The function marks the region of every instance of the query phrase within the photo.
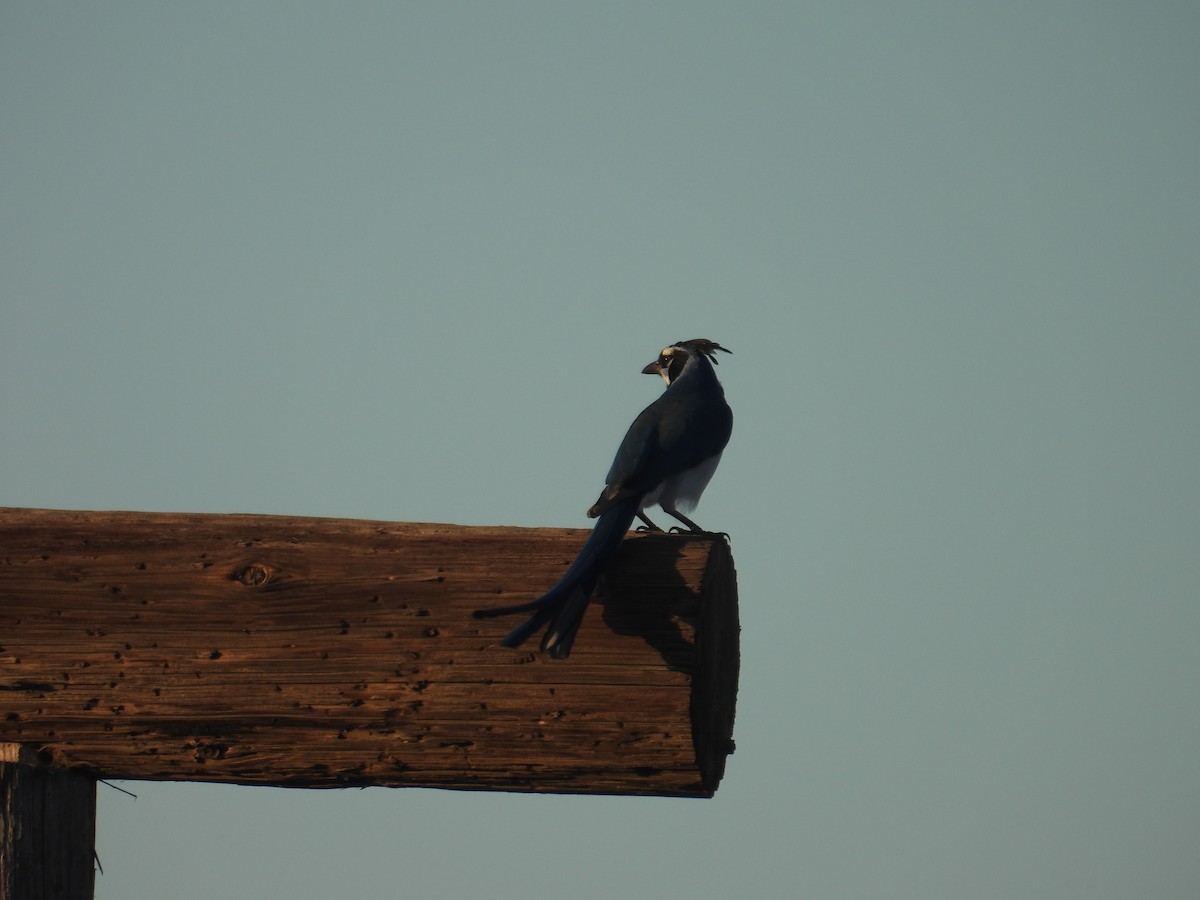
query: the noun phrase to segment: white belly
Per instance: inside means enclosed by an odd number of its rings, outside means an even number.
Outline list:
[[[642,505],[643,509],[655,505],[661,505],[665,508],[674,508],[686,513],[694,509],[708,483],[711,479],[719,463],[722,454],[718,454],[696,467],[682,472],[665,481],[659,488],[647,495]]]

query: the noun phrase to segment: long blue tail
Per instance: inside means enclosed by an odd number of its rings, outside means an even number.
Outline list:
[[[625,537],[640,506],[640,497],[631,497],[616,504],[601,514],[591,534],[570,568],[558,582],[537,600],[521,605],[475,611],[474,616],[480,618],[523,612],[533,613],[526,621],[509,632],[500,642],[503,646],[516,648],[549,622],[549,627],[541,643],[541,649],[560,659],[568,656],[583,615],[600,575]]]

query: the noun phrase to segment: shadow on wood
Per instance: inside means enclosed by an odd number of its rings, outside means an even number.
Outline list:
[[[730,751],[739,662],[736,580],[728,544],[716,535],[630,535],[584,620],[571,658],[557,662],[529,647],[511,651],[496,644],[513,622],[471,618],[474,608],[519,603],[539,595],[563,573],[588,534],[583,530],[494,528],[262,516],[0,510],[0,741],[21,744],[24,757],[47,769],[80,768],[107,778],[210,781],[302,787],[383,786],[711,797]]]

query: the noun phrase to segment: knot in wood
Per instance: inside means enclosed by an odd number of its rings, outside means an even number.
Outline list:
[[[241,569],[235,576],[235,580],[246,586],[259,587],[266,585],[271,579],[271,571],[267,566],[259,564],[251,564]]]

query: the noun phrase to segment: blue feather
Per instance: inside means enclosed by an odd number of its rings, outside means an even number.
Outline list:
[[[523,612],[533,612],[527,620],[508,633],[500,642],[505,647],[517,647],[549,622],[550,626],[540,646],[554,658],[564,658],[569,655],[574,638],[601,573],[622,543],[639,508],[640,497],[629,497],[615,504],[602,514],[577,557],[562,578],[537,600],[516,606],[478,610],[473,614],[478,618]]]

